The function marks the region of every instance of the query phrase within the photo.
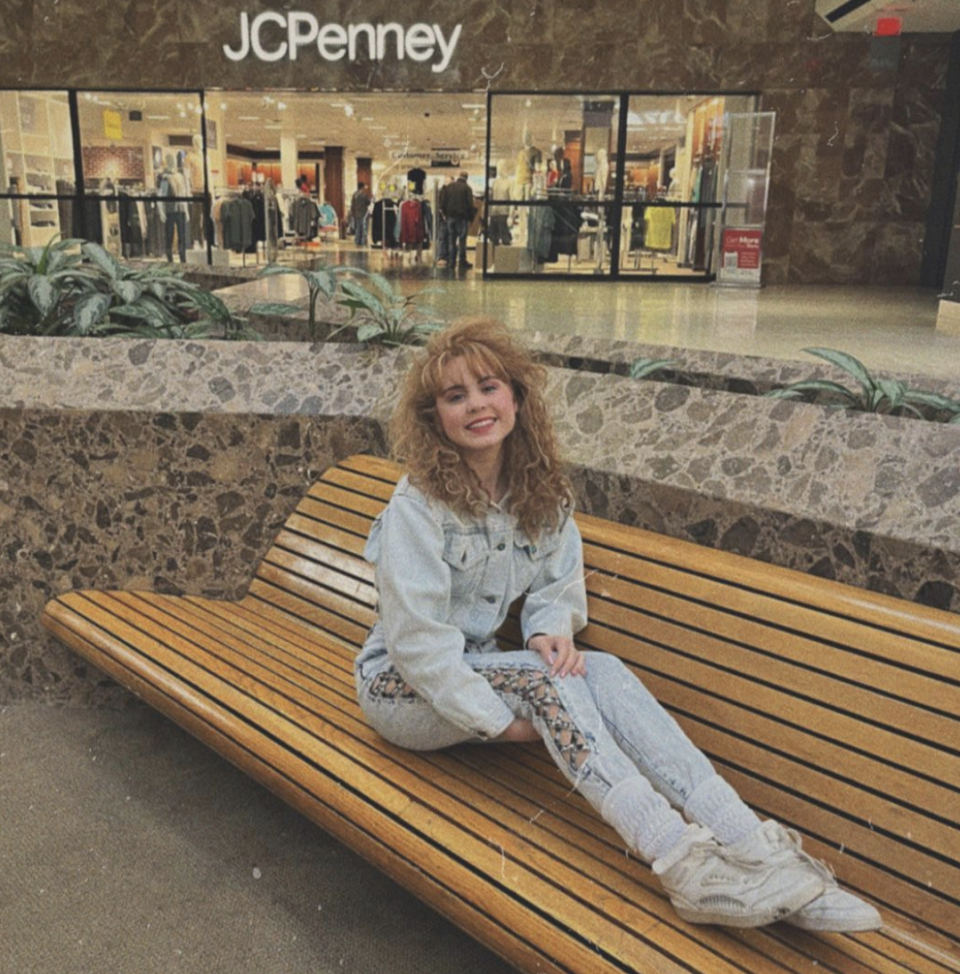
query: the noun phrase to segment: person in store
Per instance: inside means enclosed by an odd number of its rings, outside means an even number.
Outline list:
[[[358,183],[358,188],[351,198],[350,214],[354,224],[354,238],[356,246],[365,246],[367,242],[367,216],[371,202],[371,198],[366,189],[366,184],[362,181]]]
[[[573,175],[570,160],[565,157],[562,161],[562,169],[559,180],[557,184],[558,188],[563,189],[571,189],[573,184]]]
[[[433,337],[408,370],[392,420],[393,450],[407,470],[371,530],[364,555],[374,565],[379,616],[354,664],[359,704],[372,727],[394,745],[415,750],[438,749],[461,743],[541,741],[560,770],[641,859],[649,862],[680,916],[691,922],[753,927],[784,919],[804,929],[858,931],[878,928],[881,919],[873,907],[839,888],[827,867],[804,852],[797,836],[772,820],[761,822],[627,667],[615,655],[579,651],[573,637],[587,624],[587,609],[581,539],[573,516],[573,492],[562,467],[546,400],[546,372],[498,321],[478,317],[462,319]],[[522,651],[499,651],[494,637],[513,602],[522,595]]]
[[[445,203],[447,190],[456,180],[451,174],[440,190],[438,196],[438,211],[439,215],[437,237],[437,263],[447,266],[449,265],[449,238]]]
[[[467,261],[466,249],[468,232],[476,211],[472,189],[469,185],[467,171],[461,171],[457,180],[444,188],[443,209],[446,215],[448,238],[448,264],[450,268],[470,269],[473,265]]]
[[[546,185],[548,190],[558,183],[560,176],[560,172],[556,160],[550,157],[547,162]]]

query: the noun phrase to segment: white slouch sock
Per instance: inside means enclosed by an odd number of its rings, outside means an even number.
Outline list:
[[[603,801],[602,814],[604,820],[614,827],[631,849],[648,863],[663,856],[683,837],[687,826],[680,814],[670,806],[664,797],[655,791],[647,779],[638,774],[620,781],[608,792]]]
[[[760,820],[727,782],[718,775],[714,775],[697,786],[684,806],[684,813],[690,821],[705,826],[711,830],[721,844],[729,845],[737,842],[760,826]]]

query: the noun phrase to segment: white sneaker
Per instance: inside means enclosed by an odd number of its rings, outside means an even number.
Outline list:
[[[653,867],[677,912],[683,919],[693,923],[718,924],[735,927],[756,927],[774,922],[796,912],[823,893],[824,883],[819,873],[808,868],[784,868],[783,862],[768,862],[743,858],[719,844],[711,832],[702,826],[689,826],[682,838],[666,855],[654,861]]]
[[[815,859],[803,850],[800,835],[794,830],[788,829],[773,820],[768,820],[757,830],[728,848],[738,856],[783,864],[803,864],[821,877],[825,887],[822,894],[786,918],[786,922],[804,930],[826,932],[861,932],[879,929],[882,925],[882,919],[875,908],[861,899],[839,887],[831,869],[823,862]]]

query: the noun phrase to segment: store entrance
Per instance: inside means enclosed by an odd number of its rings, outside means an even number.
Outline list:
[[[279,216],[278,261],[296,262],[314,257],[354,260],[357,253],[365,254],[368,265],[432,265],[440,223],[437,203],[440,189],[460,171],[466,171],[476,196],[483,194],[486,101],[473,95],[377,93],[340,94],[268,91],[254,92],[207,91],[206,98],[208,175],[212,202],[215,250],[228,252],[231,263],[238,261],[230,240],[221,238],[219,214],[238,198],[250,200],[255,207],[268,180],[276,188]],[[480,223],[471,228],[474,247]]]
[[[626,277],[675,280],[712,280],[715,274],[718,211],[721,203],[723,121],[726,113],[753,111],[757,99],[753,95],[566,94],[494,93],[490,105],[490,210],[493,233],[483,259],[487,275]]]

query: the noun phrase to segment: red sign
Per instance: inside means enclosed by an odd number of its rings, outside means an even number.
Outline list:
[[[759,270],[762,230],[748,230],[728,229],[724,231],[722,248],[723,254],[722,264],[725,268],[741,270]]]
[[[875,32],[875,36],[880,37],[897,37],[901,35],[902,31],[902,18],[898,16],[880,16],[877,20]]]

